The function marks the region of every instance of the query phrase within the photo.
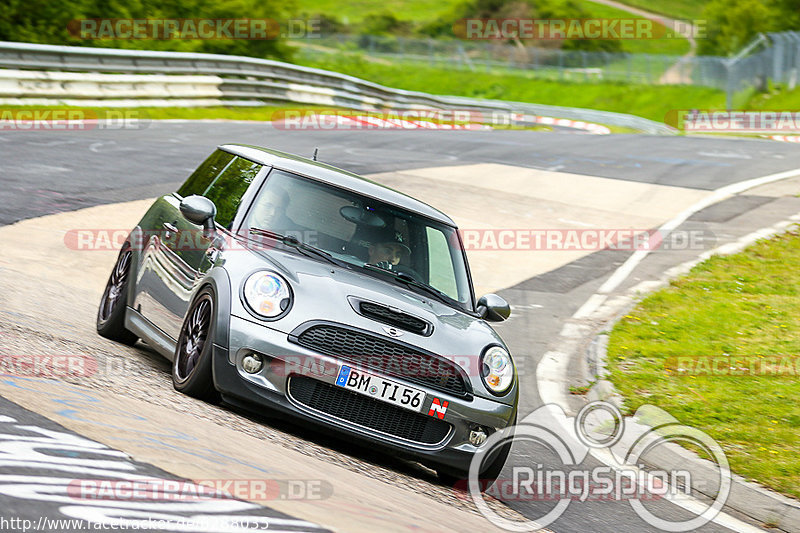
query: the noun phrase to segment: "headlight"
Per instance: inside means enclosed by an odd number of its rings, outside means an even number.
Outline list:
[[[288,282],[281,276],[275,273],[267,271],[258,271],[249,276],[244,285],[243,298],[247,306],[257,315],[269,319],[275,318],[281,315],[290,307],[292,300],[292,294]]]
[[[507,391],[513,381],[514,371],[513,363],[510,356],[507,351],[498,346],[492,346],[485,351],[481,359],[481,376],[484,383],[490,391],[496,394],[501,394]]]

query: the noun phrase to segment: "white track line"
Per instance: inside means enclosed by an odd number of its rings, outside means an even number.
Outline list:
[[[717,189],[713,193],[689,207],[664,224],[658,229],[663,239],[672,231],[694,214],[707,207],[742,192],[755,187],[800,175],[800,168],[788,171],[773,174],[736,183]],[[638,250],[624,262],[604,284],[598,289],[597,293],[607,295],[618,287],[651,251],[646,249]]]
[[[537,368],[537,385],[541,399],[544,404],[555,403],[568,410],[568,400],[562,378],[567,372],[571,354],[584,335],[591,333],[590,327],[575,323],[566,322],[559,336],[558,350],[549,351],[544,354]],[[766,184],[800,175],[800,168],[789,171],[773,174],[736,183],[718,189],[708,196],[689,207],[661,226],[659,230],[664,237],[698,211],[744,191]],[[648,249],[634,252],[612,275],[572,316],[572,320],[588,318],[606,302],[609,294],[623,282],[650,252]],[[721,511],[711,522],[740,533],[754,533],[764,531]],[[670,500],[673,504],[696,514],[706,508],[705,504],[694,498],[688,497]],[[608,458],[592,449],[590,454],[605,464],[609,464]]]

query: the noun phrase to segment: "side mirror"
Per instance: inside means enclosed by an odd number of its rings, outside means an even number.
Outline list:
[[[509,318],[511,310],[510,311],[510,306],[505,299],[495,294],[487,294],[480,298],[478,302],[477,309],[481,317],[487,321],[500,322]]]
[[[213,233],[215,229],[214,218],[217,212],[216,207],[212,201],[202,196],[196,195],[192,195],[183,199],[180,204],[180,211],[187,220],[195,224],[203,226],[205,232],[209,233]]]

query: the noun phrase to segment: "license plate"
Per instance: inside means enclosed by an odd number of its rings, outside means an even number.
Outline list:
[[[424,391],[372,374],[351,367],[343,364],[339,369],[336,381],[337,386],[392,404],[417,412],[421,411],[426,395]]]

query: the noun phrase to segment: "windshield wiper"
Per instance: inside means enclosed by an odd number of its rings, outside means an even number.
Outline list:
[[[451,306],[454,300],[441,291],[429,285],[416,280],[410,275],[400,272],[391,271],[369,263],[365,263],[363,267],[368,270],[388,274],[394,278],[407,284],[418,288],[432,295],[436,296],[439,300],[448,305]]]
[[[293,247],[305,255],[321,258],[337,266],[343,266],[332,255],[325,251],[301,241],[294,236],[290,235],[285,235],[269,230],[258,228],[250,228],[249,233],[268,237],[276,240],[288,246]]]

